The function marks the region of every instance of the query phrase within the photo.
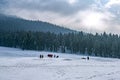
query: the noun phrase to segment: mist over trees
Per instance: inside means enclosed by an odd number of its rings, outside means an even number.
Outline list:
[[[64,33],[75,32],[75,31],[64,27],[53,24],[46,22],[40,21],[26,20],[13,16],[9,16],[1,14],[0,15],[0,32],[7,32],[11,31],[9,32],[24,31],[33,31],[31,32],[35,31],[34,32],[38,31],[43,32],[49,32],[60,33]]]
[[[77,33],[71,33],[63,34],[61,33],[57,34],[49,32],[27,32],[22,31],[18,32],[0,32],[0,46],[2,46],[20,48],[24,50],[30,50],[47,51],[55,52],[70,53],[78,54],[89,55],[105,57],[111,57],[120,58],[120,36],[112,34],[106,34],[105,32],[102,34],[100,34],[96,33],[95,35],[81,32]]]

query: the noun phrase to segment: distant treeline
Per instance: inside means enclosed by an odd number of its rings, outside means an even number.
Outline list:
[[[66,52],[78,54],[92,55],[94,56],[111,57],[120,58],[120,36],[118,35],[110,34],[106,34],[105,32],[102,34],[100,34],[96,33],[95,35],[81,32],[77,33],[71,33],[65,34],[59,33],[61,34],[56,34],[48,32],[44,33],[45,32],[26,32],[22,31],[20,32],[1,32],[0,35],[0,46],[12,47],[24,49],[31,50],[48,51],[57,52],[61,52],[65,53]]]

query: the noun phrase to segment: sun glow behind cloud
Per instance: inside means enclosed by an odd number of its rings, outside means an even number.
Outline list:
[[[100,29],[101,31],[101,28],[97,25],[100,24],[98,25],[104,24],[102,22],[104,15],[100,13],[93,12],[89,12],[89,15],[84,14],[80,17],[84,17],[84,20],[83,18],[81,22],[83,26],[85,26],[90,29],[91,28]],[[104,29],[103,27],[102,29]]]
[[[86,27],[88,29],[93,29],[101,31],[107,30],[106,29],[109,24],[108,23],[110,19],[111,21],[114,17],[115,16],[107,12],[103,12],[105,13],[94,11],[87,10],[79,13],[80,17],[80,21],[82,21],[80,23],[81,25]]]

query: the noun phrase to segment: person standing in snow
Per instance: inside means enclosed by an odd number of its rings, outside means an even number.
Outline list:
[[[87,56],[87,60],[89,60],[89,56]]]

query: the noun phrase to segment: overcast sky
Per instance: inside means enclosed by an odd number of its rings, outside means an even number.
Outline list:
[[[95,33],[96,32],[102,32],[107,31],[105,32],[119,33],[120,35],[120,0],[0,0],[0,12],[6,14],[10,15],[14,15],[25,19],[35,20],[39,20],[48,22],[66,27],[76,30]]]

